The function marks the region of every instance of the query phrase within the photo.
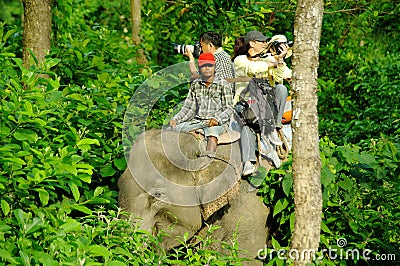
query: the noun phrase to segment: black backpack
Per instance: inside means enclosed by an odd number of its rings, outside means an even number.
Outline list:
[[[275,118],[277,115],[278,110],[275,101],[274,89],[273,88],[266,79],[252,78],[246,88],[241,94],[242,95],[250,94],[250,99],[248,102],[241,97],[242,100],[237,103],[235,110],[238,115],[242,121],[242,123],[257,131],[261,131],[262,128],[265,133],[275,130]]]

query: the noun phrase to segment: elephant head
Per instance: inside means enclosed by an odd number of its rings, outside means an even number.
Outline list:
[[[237,141],[232,143],[219,145],[214,159],[202,156],[204,149],[204,143],[191,134],[172,131],[150,130],[140,135],[131,149],[128,163],[128,167],[118,181],[119,193],[119,204],[124,210],[141,219],[139,223],[142,229],[158,232],[163,231],[169,235],[163,239],[162,248],[169,249],[180,244],[175,240],[187,232],[189,238],[200,233],[206,222],[221,225],[221,231],[216,233],[221,240],[231,237],[237,228],[237,223],[242,223],[244,231],[243,236],[245,241],[249,241],[248,246],[252,249],[263,249],[267,235],[266,221],[269,210],[254,193],[242,192],[244,184],[240,177],[240,169],[241,165],[240,148]],[[255,238],[259,242],[253,244]]]

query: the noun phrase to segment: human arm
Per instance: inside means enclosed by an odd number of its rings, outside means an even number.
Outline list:
[[[271,76],[275,83],[283,83],[283,81],[285,73],[285,68],[287,68],[286,64],[284,62],[284,65],[278,66],[274,68],[271,68],[269,72],[270,76]]]
[[[250,61],[247,57],[246,55],[241,55],[237,57],[236,57],[234,61],[235,72],[240,73],[244,73],[246,76],[251,78],[260,74],[265,75],[272,64],[268,62],[262,60],[256,61]]]
[[[195,91],[194,84],[192,83],[187,97],[185,100],[183,105],[179,112],[171,119],[170,124],[171,125],[172,120],[175,120],[175,125],[177,123],[186,121],[192,118],[196,115],[197,103],[195,97]]]
[[[292,74],[292,73],[291,69],[289,69],[284,61],[285,58],[289,48],[288,44],[282,43],[281,44],[278,49],[279,49],[280,53],[273,56],[276,66],[276,67],[271,69],[270,72],[270,76],[272,76],[272,79],[277,83],[283,83],[283,79],[290,79]]]
[[[192,53],[189,49],[186,49],[183,55],[187,56],[189,59],[189,66],[191,74],[191,80],[193,80],[200,77],[200,76],[197,70],[194,57]]]

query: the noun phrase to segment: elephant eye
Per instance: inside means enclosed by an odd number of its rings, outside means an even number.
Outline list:
[[[159,191],[155,191],[153,194],[154,197],[159,198],[161,197],[162,193]]]

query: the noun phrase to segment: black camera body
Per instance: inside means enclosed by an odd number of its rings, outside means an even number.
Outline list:
[[[186,49],[190,49],[188,50],[193,54],[194,58],[198,58],[200,56],[201,52],[201,46],[199,42],[197,42],[192,45],[185,45],[177,44],[173,43],[173,49],[175,52],[175,54],[182,54],[186,52]]]
[[[293,42],[292,41],[284,42],[275,41],[270,45],[272,46],[274,50],[277,55],[281,54],[281,51],[279,49],[280,45],[283,43],[289,46],[290,47],[294,46],[293,45]]]

